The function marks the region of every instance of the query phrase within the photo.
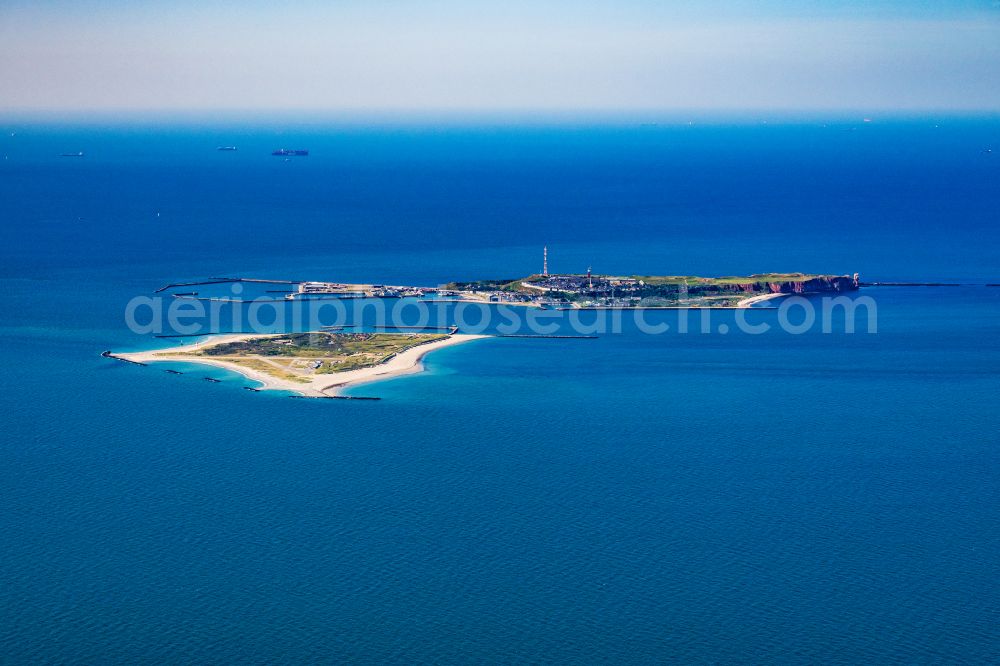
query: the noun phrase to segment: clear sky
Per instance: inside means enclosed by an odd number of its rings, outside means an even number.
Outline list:
[[[409,2],[405,0],[347,0],[324,2],[82,0],[1,0],[0,5],[0,111],[175,110],[273,109],[354,111],[371,109],[456,111],[690,109],[733,111],[744,109],[833,110],[1000,110],[1000,3],[996,0],[729,0],[653,1],[525,0]]]

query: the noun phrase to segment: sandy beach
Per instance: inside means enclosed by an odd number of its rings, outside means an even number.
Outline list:
[[[737,304],[737,308],[747,308],[756,303],[770,300],[791,295],[792,294],[777,292],[779,293],[772,293],[764,294],[740,300]]]
[[[329,374],[304,375],[301,382],[277,377],[230,362],[193,354],[206,347],[228,342],[237,342],[253,338],[276,337],[281,335],[234,334],[213,336],[197,343],[176,347],[132,353],[111,353],[115,357],[138,363],[173,362],[195,363],[214,366],[233,371],[262,384],[259,390],[286,390],[310,397],[324,397],[338,395],[351,386],[411,374],[423,370],[422,360],[425,355],[436,350],[490,336],[483,335],[457,334],[403,351],[387,361],[376,366]]]

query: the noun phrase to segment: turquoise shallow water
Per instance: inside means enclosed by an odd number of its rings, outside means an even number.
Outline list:
[[[213,371],[177,376],[102,359],[101,349],[150,346],[124,326],[126,301],[173,279],[224,273],[368,277],[433,284],[457,274],[535,271],[538,219],[564,214],[567,162],[529,192],[534,203],[501,230],[469,211],[488,211],[479,190],[516,197],[527,182],[504,170],[504,160],[554,146],[601,174],[613,145],[622,186],[648,197],[615,210],[616,188],[598,196],[618,219],[614,240],[601,241],[603,208],[594,203],[580,241],[562,222],[544,230],[558,255],[653,271],[657,261],[706,259],[705,273],[735,272],[753,260],[772,266],[781,252],[845,271],[847,242],[837,233],[754,241],[742,223],[716,229],[717,254],[674,230],[638,244],[636,228],[671,218],[645,172],[649,159],[691,167],[691,153],[663,155],[641,140],[569,138],[556,132],[532,137],[472,133],[476,151],[493,145],[494,154],[456,183],[420,162],[406,136],[353,137],[379,147],[356,175],[385,201],[332,199],[316,173],[297,184],[230,175],[211,187],[215,152],[204,166],[183,151],[161,164],[141,155],[131,181],[99,161],[54,166],[40,158],[4,167],[5,235],[15,241],[2,283],[0,427],[0,634],[5,662],[440,662],[988,663],[1000,660],[999,522],[1000,288],[869,288],[878,305],[878,334],[743,335],[728,312],[713,318],[713,333],[646,335],[631,328],[594,340],[487,339],[432,354],[425,373],[356,389],[382,402],[309,401],[240,390],[245,380]],[[956,145],[976,145],[996,128],[986,122],[941,147],[952,168],[911,162],[905,188],[885,194],[921,217],[879,215],[856,227],[864,238],[900,240],[858,249],[877,277],[991,281],[995,244],[970,242],[995,209],[994,166],[959,161]],[[416,211],[392,223],[394,234],[427,228],[417,195],[396,187],[420,177],[433,202],[457,191],[458,209],[432,211],[449,234],[399,247],[364,247],[347,219],[380,220],[386,209]],[[758,204],[800,220],[795,183],[810,185],[841,229],[857,224],[848,202],[837,208],[842,180],[812,180],[829,165],[777,180],[789,206],[759,195]],[[312,246],[300,243],[302,215],[315,225],[319,212],[286,217],[290,190],[335,212]],[[144,227],[136,213],[156,191],[186,213],[176,225]],[[733,162],[757,164],[776,150],[728,129]],[[440,161],[470,159],[448,133],[420,138]],[[260,220],[242,229],[224,214],[239,192]],[[252,243],[221,243],[238,229],[277,244],[272,258]],[[123,149],[120,135],[63,129],[67,135]],[[179,136],[142,139],[147,147],[198,138],[178,130]],[[885,172],[899,154],[870,149]],[[941,198],[954,195],[966,210],[957,220]],[[50,128],[33,139],[42,145],[64,144]],[[776,310],[752,313],[754,322],[774,322]],[[164,184],[146,180],[158,168],[173,176]],[[687,188],[716,188],[693,174]],[[785,158],[800,129],[783,136]],[[387,156],[394,139],[411,150]],[[729,159],[722,166],[753,180]],[[108,240],[126,227],[134,238]]]

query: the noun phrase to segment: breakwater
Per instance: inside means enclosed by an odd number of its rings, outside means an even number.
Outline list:
[[[233,283],[247,283],[278,284],[293,285],[300,284],[300,281],[284,280],[277,280],[235,277],[212,277],[206,280],[185,282],[170,283],[155,290],[154,293],[160,293],[169,289],[180,287],[187,287],[205,285]]]
[[[121,357],[116,355],[110,350],[106,350],[101,353],[101,356],[105,358],[109,358],[117,360],[123,362],[146,367],[148,364],[136,361],[135,361]]]
[[[530,338],[553,339],[596,339],[600,336],[592,335],[555,335],[533,334],[498,334],[493,337],[506,338]]]

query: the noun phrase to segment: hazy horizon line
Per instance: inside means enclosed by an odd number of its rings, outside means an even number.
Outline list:
[[[611,108],[514,108],[492,109],[470,108],[377,108],[301,109],[279,108],[249,109],[236,107],[211,109],[201,108],[112,108],[71,110],[46,108],[0,109],[0,121],[7,123],[39,121],[50,122],[108,121],[137,122],[166,122],[291,120],[301,122],[341,122],[347,124],[424,122],[428,121],[477,122],[486,120],[507,121],[628,121],[654,124],[658,122],[683,123],[742,121],[748,123],[766,122],[773,119],[786,121],[826,119],[835,121],[896,120],[932,118],[1000,118],[1000,108],[905,107],[899,108],[790,108]]]

